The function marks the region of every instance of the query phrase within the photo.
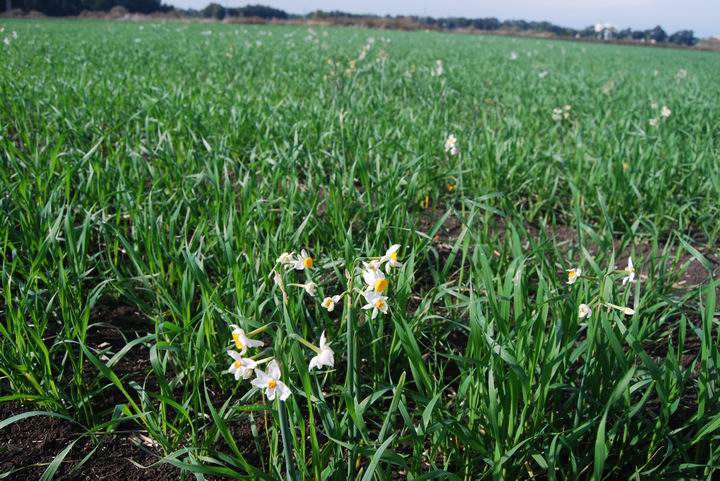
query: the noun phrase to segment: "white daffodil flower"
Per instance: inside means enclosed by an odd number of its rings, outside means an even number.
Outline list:
[[[265,390],[265,394],[268,400],[272,401],[277,397],[281,401],[285,401],[291,394],[290,390],[280,379],[280,369],[275,359],[273,360],[267,365],[267,371],[263,371],[259,369],[255,369],[256,378],[251,381],[251,384],[255,387]]]
[[[649,121],[650,126],[655,127],[657,127],[659,123],[659,119],[657,118],[651,118]]]
[[[329,297],[325,297],[321,304],[323,308],[327,309],[328,312],[332,312],[334,309],[336,305],[340,301],[341,297],[340,295],[334,295],[336,296]]]
[[[581,268],[577,267],[579,268],[575,268],[567,270],[568,275],[568,279],[566,283],[570,285],[574,284],[580,276],[581,276],[582,272]]]
[[[368,303],[362,307],[363,310],[367,310],[372,309],[372,314],[371,318],[374,319],[378,316],[378,312],[387,313],[388,307],[387,301],[387,297],[382,296],[374,291],[370,291],[365,296]]]
[[[627,267],[625,268],[625,272],[627,276],[623,278],[622,282],[623,286],[627,284],[629,282],[633,282],[635,278],[635,269],[633,265],[632,259],[633,258],[629,257]]]
[[[319,343],[320,352],[310,360],[309,366],[309,370],[315,368],[319,369],[323,367],[323,366],[334,367],[334,354],[333,350],[329,347],[329,343],[326,342],[325,333],[323,330],[320,339],[320,345]]]
[[[583,319],[591,317],[592,313],[592,311],[590,307],[586,304],[580,304],[579,308],[578,317],[581,319]]]
[[[663,106],[660,114],[663,118],[668,118],[670,117],[672,113],[671,109],[666,106]]]
[[[232,338],[234,342],[235,346],[239,351],[241,355],[245,355],[248,348],[256,347],[260,347],[264,345],[263,341],[253,340],[248,338],[243,329],[236,325],[232,325],[233,329],[232,334]]]
[[[301,255],[295,258],[295,262],[294,269],[299,270],[309,269],[313,268],[314,264],[313,258],[309,256],[305,249],[301,250]]]
[[[456,137],[452,134],[450,134],[446,140],[444,148],[445,148],[445,152],[449,152],[452,156],[454,156],[458,155],[459,151],[459,150],[457,146],[457,141]]]
[[[285,268],[292,268],[295,263],[295,258],[294,260],[295,252],[284,252],[276,259],[276,263],[281,264]]]
[[[229,373],[234,375],[236,381],[241,378],[248,379],[251,377],[256,366],[256,362],[248,358],[243,358],[241,354],[233,350],[228,350],[227,352],[234,360],[228,371]]]
[[[397,253],[400,247],[400,244],[394,244],[387,250],[385,254],[380,260],[380,264],[387,262],[386,267],[386,272],[389,272],[390,267],[400,268],[402,265],[398,260],[398,255]]]
[[[366,291],[373,291],[377,293],[381,293],[387,289],[388,285],[388,281],[386,278],[384,273],[378,268],[374,268],[370,265],[366,264],[367,269],[363,271],[363,278],[367,285]]]

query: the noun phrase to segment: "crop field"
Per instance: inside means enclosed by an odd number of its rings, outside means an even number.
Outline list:
[[[0,55],[0,478],[15,480],[83,479],[498,480],[621,480],[718,479],[720,471],[720,307],[720,56],[716,53],[473,35],[298,26],[89,21],[0,21]]]

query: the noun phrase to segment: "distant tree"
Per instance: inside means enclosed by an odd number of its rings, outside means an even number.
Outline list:
[[[682,30],[672,34],[667,41],[679,45],[684,45],[691,46],[695,45],[699,40],[694,36],[694,32],[691,30]]]
[[[288,13],[282,10],[262,5],[249,5],[237,9],[242,16],[249,17],[256,17],[268,19],[276,18],[277,19],[286,19],[289,17]]]
[[[219,20],[225,19],[226,14],[226,10],[222,5],[215,3],[209,3],[202,11],[202,16],[206,18],[213,18]]]
[[[655,28],[646,32],[646,38],[653,40],[659,43],[667,41],[667,33],[663,30],[661,26],[656,26]]]

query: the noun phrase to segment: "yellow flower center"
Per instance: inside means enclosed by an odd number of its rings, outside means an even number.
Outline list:
[[[313,259],[310,257],[305,257],[303,260],[303,264],[305,268],[312,268],[314,264]]]
[[[277,386],[277,382],[275,379],[271,379],[268,381],[268,385],[267,385],[269,389],[275,389]]]
[[[381,299],[380,299],[376,301],[374,305],[377,309],[381,309],[385,306],[385,302]]]
[[[451,184],[447,184],[447,191],[451,193],[455,191],[455,185]]]
[[[381,278],[376,280],[374,284],[374,288],[375,292],[383,292],[388,286],[388,282],[386,278]]]
[[[393,252],[392,252],[389,257],[391,261],[396,262],[397,262],[398,256],[397,251]]]
[[[329,308],[332,303],[332,300],[330,299],[325,299],[322,304],[324,308]]]
[[[571,279],[575,278],[577,274],[578,273],[574,270],[572,270],[568,272],[568,278]]]
[[[232,336],[234,342],[236,347],[238,350],[242,350],[244,346],[245,345],[241,342],[239,333],[233,333]]]
[[[237,369],[239,369],[241,366],[241,362],[239,360],[235,360],[237,361],[234,361],[233,366]]]

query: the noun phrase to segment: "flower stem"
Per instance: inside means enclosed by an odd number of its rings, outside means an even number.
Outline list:
[[[292,452],[292,447],[290,442],[288,422],[285,403],[282,401],[278,400],[279,409],[278,410],[280,421],[280,425],[283,448],[285,460],[287,481],[296,481],[293,463]]]

